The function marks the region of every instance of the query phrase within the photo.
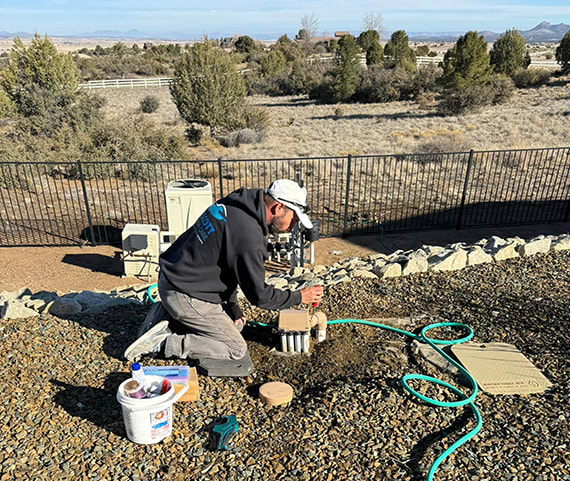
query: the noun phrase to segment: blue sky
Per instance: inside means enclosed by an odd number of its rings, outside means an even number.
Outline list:
[[[126,31],[134,28],[150,34],[180,32],[200,34],[222,33],[228,35],[236,33],[245,34],[295,33],[300,27],[300,20],[303,15],[314,14],[318,19],[318,33],[340,30],[362,31],[364,13],[376,13],[382,15],[387,32],[403,29],[409,32],[487,30],[499,32],[515,27],[522,30],[530,29],[541,21],[570,24],[570,0],[519,1],[463,0],[440,0],[436,2],[420,0],[366,0],[362,1],[312,0],[267,1],[261,0],[217,0],[213,1],[169,0],[0,0],[0,31],[24,31],[52,35],[73,35],[100,30]]]

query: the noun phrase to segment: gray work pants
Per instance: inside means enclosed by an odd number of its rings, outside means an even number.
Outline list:
[[[242,325],[239,330],[231,318],[225,313],[221,305],[198,300],[176,290],[163,276],[159,276],[158,287],[161,301],[165,309],[185,332],[181,333],[174,333],[166,339],[165,350],[165,356],[169,357],[199,359],[203,358],[226,359],[240,359],[247,353],[247,346],[240,332]]]

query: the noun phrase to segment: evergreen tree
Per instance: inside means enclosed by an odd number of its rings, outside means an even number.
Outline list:
[[[357,40],[358,44],[364,52],[368,51],[372,45],[380,42],[379,33],[375,30],[369,30],[362,32],[359,36]]]
[[[501,35],[494,44],[490,52],[490,63],[493,65],[495,72],[505,74],[512,77],[517,70],[524,68],[525,62],[525,57],[526,43],[523,37],[514,29],[507,31]]]
[[[399,67],[411,72],[417,71],[415,52],[409,47],[409,41],[408,36],[404,30],[398,30],[392,34],[390,41],[388,41],[384,49],[384,54],[390,57],[385,62],[388,67],[393,68]]]
[[[234,45],[237,52],[242,53],[249,54],[255,52],[257,49],[255,42],[251,37],[247,36],[240,36],[236,41]]]
[[[170,91],[172,98],[182,117],[188,122],[210,126],[212,133],[218,128],[232,128],[243,109],[245,100],[245,88],[243,76],[237,72],[235,63],[229,54],[215,47],[211,40],[200,43],[196,43],[176,64]]]
[[[384,52],[382,47],[379,42],[374,42],[369,48],[366,52],[366,62],[367,66],[376,65],[381,64],[384,59]]]
[[[281,50],[275,49],[270,52],[262,58],[260,63],[261,67],[261,74],[265,77],[273,77],[283,73],[286,67],[286,59],[284,54]]]
[[[70,54],[59,54],[54,44],[48,38],[46,34],[43,38],[36,33],[29,46],[25,46],[19,37],[15,37],[13,47],[10,52],[8,66],[3,70],[0,79],[0,84],[15,105],[17,109],[21,111],[32,87],[44,90],[49,94],[60,97],[66,103],[70,103],[75,99],[78,88],[78,71]]]
[[[565,34],[565,35],[561,41],[560,45],[556,49],[555,57],[558,62],[561,66],[564,73],[570,71],[570,31]]]
[[[360,79],[359,76],[360,69],[359,48],[355,38],[351,35],[345,35],[339,41],[339,46],[336,52],[335,59],[335,67],[333,71],[332,94],[332,99],[335,103],[348,101],[354,95]]]
[[[493,68],[490,64],[490,58],[487,52],[487,45],[483,37],[478,35],[476,31],[469,31],[464,36],[460,36],[454,46],[445,53],[443,64],[443,74],[439,82],[445,87],[450,88],[461,89],[466,87],[483,84],[488,80]]]

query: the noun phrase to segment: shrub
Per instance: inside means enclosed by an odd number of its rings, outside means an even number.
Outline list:
[[[492,94],[491,104],[501,104],[507,102],[512,96],[515,89],[515,86],[511,78],[505,75],[499,74],[491,75],[486,85],[490,90]]]
[[[12,101],[3,89],[0,89],[0,120],[10,119],[15,117],[17,113],[16,107]]]
[[[277,80],[280,92],[286,95],[295,95],[310,94],[316,87],[324,82],[326,73],[330,71],[330,67],[323,63],[308,64],[303,62],[296,62],[292,64],[291,73]]]
[[[156,96],[146,95],[140,102],[140,107],[142,112],[145,113],[152,113],[158,110],[160,104],[159,100]]]
[[[400,100],[402,95],[402,86],[410,83],[411,74],[402,68],[392,70],[378,66],[369,69],[362,74],[361,82],[356,93],[355,97],[358,101],[374,103],[379,102],[387,102]]]
[[[219,139],[221,145],[225,147],[237,147],[241,144],[249,144],[258,143],[262,141],[264,137],[263,131],[256,130],[248,128],[244,128],[236,131],[231,132],[227,135]]]
[[[490,52],[490,64],[493,65],[495,72],[505,74],[512,77],[516,71],[524,67],[525,61],[525,55],[526,41],[515,29],[507,31],[499,37],[493,46]]]
[[[438,110],[444,114],[460,114],[478,111],[483,107],[492,103],[494,98],[494,94],[491,89],[487,84],[482,84],[478,85],[474,84],[463,88],[450,89],[446,89],[443,95],[443,99],[438,106]]]
[[[361,78],[361,82],[354,98],[362,102],[385,102],[416,98],[419,94],[435,90],[435,84],[440,72],[439,68],[433,65],[429,65],[419,69],[415,74],[402,68],[388,69],[378,66],[369,68],[368,71],[362,73]]]
[[[521,69],[514,74],[513,80],[517,88],[524,88],[535,87],[546,84],[549,80],[551,76],[551,72],[546,69],[532,68],[527,70]]]
[[[556,49],[555,56],[557,61],[561,66],[563,72],[567,72],[570,71],[570,30],[564,36],[561,41],[560,45]]]
[[[488,79],[491,73],[490,58],[487,52],[487,45],[483,36],[479,36],[477,32],[471,31],[462,36],[460,36],[454,46],[445,53],[443,64],[443,74],[440,81],[443,86],[455,90],[471,86],[484,84]]]
[[[61,92],[54,92],[46,88],[32,83],[25,91],[20,94],[20,112],[24,117],[21,126],[35,135],[52,136],[64,123],[76,131],[87,129],[101,121],[102,116],[100,109],[105,102],[101,97],[83,92],[78,92],[72,98]]]
[[[270,52],[262,58],[260,63],[262,76],[266,77],[273,77],[281,74],[285,71],[286,65],[286,59],[284,53],[280,50],[275,49]]]
[[[183,118],[190,123],[194,122],[209,126],[213,132],[217,128],[232,128],[232,123],[244,107],[245,91],[244,79],[237,71],[234,63],[227,53],[215,47],[212,42],[206,41],[201,43],[196,43],[180,60],[176,66],[170,90],[174,102]]]
[[[270,121],[269,116],[266,110],[258,107],[254,107],[247,104],[244,108],[240,117],[240,122],[237,122],[236,125],[241,125],[246,128],[253,129],[257,131],[263,131],[270,126]]]
[[[424,57],[429,55],[430,51],[428,46],[426,45],[420,45],[422,46],[418,46],[415,51],[415,55],[419,57]]]

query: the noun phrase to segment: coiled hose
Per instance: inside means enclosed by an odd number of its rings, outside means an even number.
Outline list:
[[[430,405],[441,407],[460,407],[468,405],[476,417],[476,426],[469,432],[454,443],[441,454],[432,464],[427,475],[427,481],[432,481],[436,470],[446,457],[478,433],[482,426],[482,418],[479,411],[473,402],[478,392],[477,383],[465,368],[450,357],[436,345],[448,345],[459,344],[470,340],[473,336],[473,332],[470,327],[462,323],[452,322],[433,323],[423,328],[419,336],[410,332],[390,326],[363,320],[353,319],[329,320],[328,325],[351,323],[367,325],[395,332],[427,344],[454,366],[464,375],[471,385],[471,394],[468,396],[454,386],[439,379],[419,374],[409,374],[402,377],[401,382],[405,390]],[[412,380],[420,380],[434,383],[446,387],[461,398],[457,401],[446,402],[428,397],[414,390],[408,383]],[[465,337],[453,340],[440,340],[431,338],[426,335],[428,331],[439,327],[458,327],[464,329],[468,333]]]
[[[461,372],[471,385],[471,394],[468,396],[454,386],[439,379],[429,376],[417,374],[408,374],[402,377],[401,382],[406,391],[428,404],[439,407],[457,408],[468,405],[476,418],[476,425],[473,429],[450,446],[432,463],[427,475],[427,481],[432,481],[436,470],[445,458],[478,433],[482,426],[482,417],[474,402],[478,392],[478,387],[476,382],[466,369],[444,352],[438,345],[450,345],[459,344],[470,340],[474,336],[471,328],[465,324],[454,322],[444,322],[430,324],[422,329],[419,336],[413,333],[390,326],[365,320],[353,319],[328,320],[327,325],[346,324],[350,323],[366,325],[394,332],[428,344],[432,348],[440,355]],[[409,381],[418,380],[430,382],[448,388],[461,399],[457,401],[446,402],[431,398],[418,392],[410,386]],[[431,330],[440,327],[457,327],[466,331],[467,335],[461,338],[453,340],[439,340],[428,337],[426,333]],[[148,298],[152,303],[157,302],[154,295],[157,284],[152,284],[147,291]],[[271,327],[273,325],[254,321],[247,321],[248,325],[263,327]]]

